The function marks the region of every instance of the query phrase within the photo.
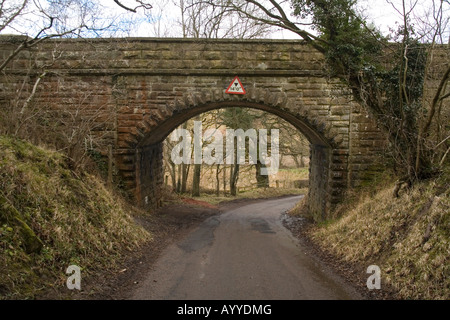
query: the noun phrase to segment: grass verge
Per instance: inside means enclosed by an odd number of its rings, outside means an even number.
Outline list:
[[[0,137],[0,299],[33,299],[53,288],[63,288],[68,277],[65,273],[68,265],[78,265],[81,269],[83,280],[93,275],[99,270],[103,271],[114,268],[117,260],[124,252],[134,250],[146,241],[151,239],[151,235],[133,221],[126,203],[106,188],[99,177],[85,173],[78,175],[70,170],[63,155],[56,152],[44,149],[23,141],[5,136]]]
[[[343,261],[353,264],[366,266],[375,265],[380,266],[382,283],[394,291],[393,297],[399,299],[422,299],[433,300],[450,298],[450,266],[449,262],[450,252],[450,176],[448,170],[436,179],[418,183],[412,188],[403,192],[399,198],[393,198],[394,182],[386,183],[381,186],[350,195],[338,210],[340,217],[318,224],[309,231],[308,236],[326,252]],[[290,214],[298,214],[303,209],[300,203]]]

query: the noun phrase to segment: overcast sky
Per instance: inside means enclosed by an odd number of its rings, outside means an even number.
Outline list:
[[[150,12],[154,18],[153,23],[144,23],[150,19],[141,11],[136,15],[141,17],[137,20],[141,22],[138,28],[137,24],[131,36],[156,36],[158,32],[162,33],[166,32],[169,36],[177,36],[175,29],[176,22],[180,14],[180,9],[173,4],[173,0],[153,1],[153,8]],[[400,9],[401,0],[359,0],[361,10],[378,26],[385,32],[389,32],[389,26],[393,26],[395,22],[402,20],[399,15],[388,1],[392,3]],[[280,31],[271,35],[271,38],[297,39],[300,36],[288,31]],[[110,8],[116,12],[121,10],[111,0]],[[288,0],[286,3],[285,12],[290,12]],[[128,2],[125,0],[124,3],[128,3],[132,6],[133,1],[129,0]],[[422,0],[423,3],[431,0]]]
[[[114,16],[119,15],[129,23],[122,24],[132,29],[125,32],[117,32],[111,36],[157,37],[182,37],[181,29],[179,25],[180,17],[180,9],[173,4],[180,0],[146,0],[154,6],[151,10],[139,9],[137,13],[131,13],[121,8],[111,0],[96,1],[103,8],[95,10],[93,19],[100,21],[109,15]],[[402,17],[393,7],[400,9],[402,0],[358,0],[358,7],[362,11],[364,16],[376,26],[385,34],[389,34],[389,28],[393,29],[397,29],[396,22],[401,24]],[[13,28],[7,28],[1,33],[22,33],[30,36],[34,36],[32,30],[41,30],[44,26],[48,25],[48,18],[44,17],[40,20],[35,17],[37,10],[31,7],[28,11],[27,15],[22,16],[20,22],[16,23]],[[415,14],[422,15],[426,10],[434,1],[438,3],[441,0],[405,0],[408,9],[414,1],[416,4]],[[59,8],[51,6],[45,10],[65,11],[68,18],[62,23],[73,22],[77,25],[76,16],[76,8],[73,9],[65,7]],[[300,36],[288,31],[278,31],[270,35],[270,38],[287,39],[298,39]],[[136,0],[122,0],[120,1],[133,9],[136,5]],[[286,13],[291,13],[289,5],[291,0],[280,0],[279,2],[284,4]],[[444,0],[446,4],[446,14],[443,16],[447,18],[450,14],[450,7],[449,0]],[[448,39],[450,33],[447,26],[445,39]],[[94,33],[86,36],[102,36]],[[38,1],[29,3],[40,3]],[[14,0],[7,3],[14,3]],[[263,2],[268,0],[260,0]],[[45,21],[39,24],[40,21]]]
[[[174,37],[181,36],[175,27],[177,19],[179,19],[179,9],[173,3],[174,0],[161,0],[152,2],[154,8],[150,11],[154,19],[153,23],[144,23],[148,20],[148,16],[141,15],[139,21],[143,24],[137,24],[130,36],[169,36]],[[358,5],[368,20],[373,22],[384,34],[388,34],[390,29],[396,29],[396,23],[402,24],[402,16],[394,9],[400,10],[402,6],[402,0],[359,0]],[[406,4],[407,10],[414,2],[416,6],[415,15],[422,15],[433,2],[433,0],[406,0]],[[293,39],[298,39],[300,36],[288,31],[275,32],[270,38]],[[286,6],[285,10],[290,13],[289,5],[290,1],[284,1]],[[114,4],[112,0],[111,3],[115,10],[120,10]],[[447,16],[448,14],[449,5],[447,5]],[[449,32],[447,27],[447,39]],[[126,1],[132,2],[132,0],[123,0]]]

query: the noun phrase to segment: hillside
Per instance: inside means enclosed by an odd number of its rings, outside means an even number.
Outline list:
[[[340,217],[312,227],[307,233],[308,237],[319,247],[340,263],[350,265],[352,270],[358,274],[360,286],[365,290],[366,280],[370,275],[365,272],[369,265],[379,265],[381,272],[381,291],[389,292],[389,298],[402,299],[450,299],[450,176],[448,169],[440,177],[419,183],[410,190],[402,191],[399,198],[393,198],[394,183],[385,183],[349,195],[337,212]],[[301,204],[290,213],[295,215],[301,213]]]
[[[130,214],[130,210],[120,198],[107,189],[99,178],[87,173],[75,173],[69,169],[68,163],[62,154],[32,145],[26,142],[5,136],[0,137],[0,299],[31,299],[52,288],[60,290],[65,288],[67,266],[75,264],[81,268],[82,278],[94,275],[96,271],[114,268],[118,257],[125,252],[134,250],[152,237],[149,233],[135,223]]]
[[[68,295],[61,298],[70,298],[70,291],[64,290],[68,276],[65,272],[68,266],[74,264],[81,267],[83,280],[112,269],[117,270],[117,265],[125,253],[136,251],[142,245],[157,236],[162,225],[167,227],[162,232],[174,235],[174,230],[185,224],[179,217],[174,218],[171,225],[166,214],[150,221],[151,226],[145,229],[137,224],[132,217],[135,213],[118,195],[107,189],[97,176],[83,172],[77,174],[69,168],[69,163],[63,155],[14,138],[0,136],[0,275],[0,299],[37,299],[53,289]],[[382,290],[389,291],[392,297],[400,299],[450,299],[449,265],[450,251],[450,174],[448,170],[435,179],[419,183],[410,190],[403,190],[398,199],[392,196],[393,182],[386,182],[349,194],[337,212],[336,218],[310,227],[307,232],[308,237],[322,250],[342,263],[351,265],[356,272],[361,272],[361,287],[369,276],[364,272],[369,265],[377,265],[381,268]],[[299,215],[301,204],[290,213]],[[158,219],[165,220],[158,224]]]

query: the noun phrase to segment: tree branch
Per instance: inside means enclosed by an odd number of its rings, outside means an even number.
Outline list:
[[[45,70],[37,79],[33,87],[32,91],[30,95],[23,105],[22,110],[21,108],[20,114],[23,114],[27,108],[29,104],[33,99],[36,93],[37,89],[38,86],[42,79],[46,76],[47,72]]]
[[[430,126],[435,113],[438,102],[450,95],[449,94],[442,96],[441,96],[443,88],[449,79],[450,77],[450,66],[449,66],[446,71],[439,85],[435,95],[432,102],[429,114],[428,115],[427,120],[423,128],[424,133],[428,130]]]
[[[41,42],[51,38],[61,37],[74,32],[77,30],[86,27],[82,25],[78,27],[59,34],[53,34],[47,35],[41,38],[38,37],[46,30],[50,29],[53,23],[53,19],[51,19],[51,24],[47,27],[43,28],[34,38],[29,38],[20,43],[16,49],[1,63],[0,68],[0,72],[6,68],[6,66],[23,50],[35,46]]]
[[[134,8],[133,8],[126,6],[123,4],[118,0],[113,0],[117,5],[126,10],[131,12],[136,13],[137,11],[137,9],[142,8],[149,10],[152,9],[152,5],[145,3],[142,1],[137,1],[140,5]]]
[[[241,3],[237,4],[232,1],[229,1],[224,4],[218,4],[211,0],[204,0],[200,3],[205,3],[212,6],[217,7],[217,6],[222,7],[225,11],[236,12],[244,16],[249,19],[268,25],[273,26],[294,32],[320,52],[325,54],[326,50],[320,43],[327,45],[328,43],[324,40],[317,37],[305,30],[301,29],[293,22],[288,19],[287,15],[279,4],[274,0],[270,0],[270,2],[274,7],[278,11],[279,15],[273,12],[258,1],[254,0],[246,0],[245,3]],[[256,15],[248,8],[248,4],[250,4],[261,11],[266,17],[266,18]]]
[[[0,32],[9,25],[14,20],[19,16],[26,6],[28,2],[28,0],[24,0],[21,5],[17,8],[16,12],[13,13],[0,27]],[[3,12],[0,11],[0,17],[1,17]]]

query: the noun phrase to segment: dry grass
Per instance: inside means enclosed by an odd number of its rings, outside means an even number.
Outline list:
[[[306,191],[304,192],[305,196],[298,202],[296,204],[289,212],[290,215],[299,217],[300,216],[308,219],[312,221],[314,220],[313,216],[309,213],[307,204],[308,202],[308,190],[304,190]]]
[[[214,194],[202,193],[200,197],[195,197],[196,200],[204,201],[214,205],[216,205],[222,202],[231,201],[237,199],[262,199],[282,196],[307,194],[308,191],[307,188],[261,188],[243,192],[239,192],[236,196],[224,196],[222,195],[218,196]]]
[[[145,241],[150,239],[150,235],[135,224],[125,203],[116,195],[106,189],[102,181],[97,177],[83,172],[79,177],[73,171],[69,170],[65,159],[61,154],[44,149],[16,139],[0,136],[0,195],[19,213],[20,217],[34,232],[44,245],[39,252],[27,253],[23,246],[24,240],[18,226],[14,224],[6,211],[0,205],[0,293],[0,299],[16,299],[33,298],[49,288],[64,286],[67,278],[65,271],[69,265],[74,264],[81,266],[83,277],[87,277],[102,269],[113,268],[116,260],[123,252],[133,250]]]
[[[342,217],[322,224],[311,231],[311,237],[327,251],[346,261],[354,263],[361,263],[365,265],[375,264],[381,268],[383,282],[396,290],[396,297],[400,299],[450,299],[449,263],[450,251],[450,187],[448,172],[436,180],[419,183],[410,190],[404,191],[400,198],[396,199],[392,197],[393,184],[388,185],[375,192],[365,192],[360,198],[345,205],[345,210],[341,209]]]

